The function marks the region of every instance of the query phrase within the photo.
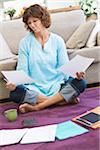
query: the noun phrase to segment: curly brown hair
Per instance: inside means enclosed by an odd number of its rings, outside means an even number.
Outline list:
[[[28,25],[28,21],[29,17],[31,17],[38,18],[41,22],[45,28],[49,28],[51,24],[51,20],[50,15],[47,9],[37,4],[35,4],[31,6],[26,9],[23,15],[23,22],[24,22],[27,29],[31,31],[29,32],[33,32]]]

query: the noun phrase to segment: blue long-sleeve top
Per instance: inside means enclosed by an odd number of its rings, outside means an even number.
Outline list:
[[[66,48],[64,41],[59,35],[52,33],[50,33],[50,36],[48,40],[44,45],[44,48],[42,48],[42,46],[39,42],[35,37],[33,33],[30,32],[30,33],[23,38],[20,43],[19,48],[19,54],[18,59],[17,70],[22,70],[26,72],[30,77],[34,79],[34,83],[26,85],[25,85],[28,89],[37,91],[38,92],[46,96],[51,96],[57,93],[60,89],[61,83],[63,83],[65,78],[68,79],[68,76],[66,76],[61,72],[57,70],[58,68],[69,61]]]

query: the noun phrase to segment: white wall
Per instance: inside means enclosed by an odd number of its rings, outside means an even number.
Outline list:
[[[18,16],[20,11],[23,7],[27,7],[33,4],[37,3],[43,5],[44,0],[14,0],[16,1],[7,1],[3,2],[3,5],[1,5],[5,8],[3,9],[11,8],[15,8],[16,9],[16,13],[15,16]],[[78,5],[79,0],[46,0],[44,1],[48,1],[46,2],[46,6],[50,9],[58,8],[62,8],[71,6],[75,6]],[[6,17],[7,20],[7,17],[8,16],[5,16],[4,15],[1,10],[0,13],[0,18],[3,18],[1,17],[4,16],[3,19],[4,18]],[[0,1],[4,1],[2,0],[0,0]]]
[[[97,9],[99,22],[100,22],[100,0],[98,0],[98,8]]]

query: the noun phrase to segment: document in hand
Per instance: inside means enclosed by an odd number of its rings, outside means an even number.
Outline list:
[[[27,75],[24,71],[20,70],[15,70],[13,71],[1,71],[1,72],[5,78],[4,81],[5,79],[8,83],[9,82],[13,83],[17,85],[24,84],[33,83],[34,81],[32,78]]]
[[[62,72],[63,72],[63,73],[73,77],[75,77],[76,73],[76,72],[80,72],[84,71],[82,72],[86,71],[86,70],[91,64],[94,60],[94,58],[89,58],[78,55],[77,55],[67,63],[62,66],[59,68],[57,69]]]

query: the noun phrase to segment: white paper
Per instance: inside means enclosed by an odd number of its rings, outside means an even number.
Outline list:
[[[20,70],[15,70],[13,71],[1,71],[2,75],[3,74],[7,81],[8,81],[17,85],[24,84],[32,83],[35,81],[33,79],[26,74],[25,73],[24,71]]]
[[[22,138],[27,131],[27,129],[13,129],[11,130],[0,130],[0,146],[8,145],[12,144],[19,143]]]
[[[94,60],[94,58],[89,58],[78,55],[77,55],[67,63],[59,68],[57,69],[62,72],[63,72],[63,73],[68,75],[74,77],[76,76],[76,72],[82,72],[86,71],[86,70],[91,64]]]
[[[48,126],[43,126],[29,129],[23,138],[20,143],[22,144],[26,144],[35,143],[44,142],[55,141],[55,137],[57,125],[46,125]]]

